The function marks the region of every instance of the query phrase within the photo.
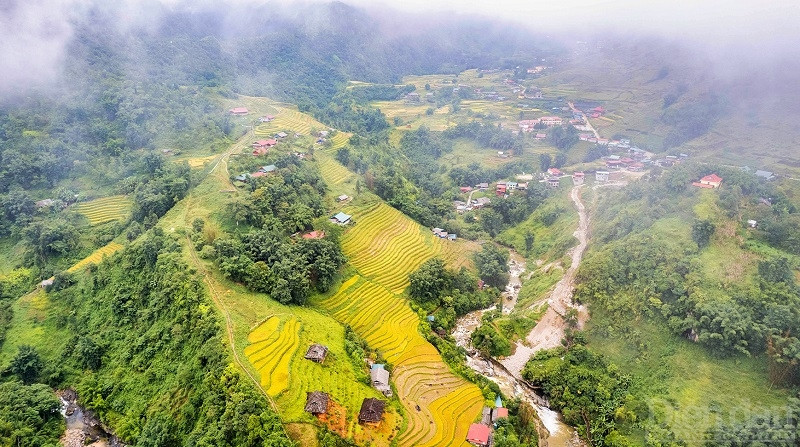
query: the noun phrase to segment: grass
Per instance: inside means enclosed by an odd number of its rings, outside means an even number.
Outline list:
[[[86,202],[79,203],[73,206],[74,211],[86,217],[91,225],[96,225],[107,222],[126,218],[130,212],[132,205],[131,200],[123,195],[119,195],[101,198]]]
[[[757,411],[774,411],[784,408],[786,401],[786,391],[768,386],[767,361],[761,357],[716,358],[702,347],[670,333],[662,324],[643,320],[631,321],[629,327],[630,333],[626,336],[619,334],[605,334],[602,328],[610,325],[609,317],[597,309],[593,309],[588,331],[590,346],[605,355],[622,370],[634,376],[636,386],[640,387],[643,394],[649,396],[648,406],[657,419],[668,423],[679,438],[685,440],[690,445],[702,445],[704,431],[715,426],[721,416],[717,409],[723,408],[732,413],[751,414]],[[643,444],[645,439],[638,439],[636,443]]]

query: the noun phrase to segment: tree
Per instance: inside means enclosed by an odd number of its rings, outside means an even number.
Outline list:
[[[560,168],[562,167],[566,164],[567,160],[567,155],[563,152],[558,152],[553,162],[553,166]]]
[[[697,219],[694,223],[692,227],[692,237],[696,244],[697,243],[698,247],[703,248],[709,244],[711,236],[712,236],[715,230],[715,225],[711,222],[707,220],[701,220]]]
[[[414,272],[409,276],[410,284],[409,290],[412,298],[422,303],[438,301],[441,292],[450,286],[452,280],[446,271],[444,261],[438,258],[433,258],[424,263]]]
[[[553,162],[552,158],[550,154],[540,154],[539,159],[541,171],[546,171],[551,167]]]
[[[35,382],[38,378],[44,366],[44,365],[37,351],[32,347],[28,345],[21,345],[17,353],[11,362],[10,368],[11,372],[19,377],[23,383],[28,384]]]
[[[0,445],[26,447],[57,446],[59,437],[64,432],[64,422],[59,412],[60,402],[49,386],[42,384],[24,385],[14,381],[4,383],[0,383]]]
[[[534,245],[535,240],[535,236],[531,231],[527,230],[525,233],[524,238],[526,253],[529,253],[532,249]]]
[[[508,251],[501,249],[494,244],[490,243],[486,243],[482,245],[482,250],[475,254],[475,263],[480,277],[489,285],[497,288],[501,290],[505,288],[509,280],[508,269],[508,263],[509,255]]]

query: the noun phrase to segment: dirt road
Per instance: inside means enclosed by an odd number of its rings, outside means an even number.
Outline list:
[[[579,214],[579,225],[574,235],[578,240],[578,244],[569,251],[572,263],[547,299],[548,309],[542,318],[526,337],[526,344],[517,341],[515,353],[500,362],[516,377],[521,377],[521,372],[531,355],[540,350],[560,346],[567,325],[564,318],[569,309],[575,308],[578,312],[578,326],[582,328],[588,317],[588,311],[582,306],[575,306],[572,302],[572,294],[574,286],[576,273],[588,243],[588,231],[589,221],[585,206],[580,197],[581,186],[574,186],[571,192],[571,198]],[[541,301],[533,305],[540,306]]]

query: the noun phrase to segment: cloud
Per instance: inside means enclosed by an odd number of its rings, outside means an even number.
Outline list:
[[[65,50],[73,31],[68,19],[72,12],[69,1],[11,0],[0,6],[0,79],[0,94],[11,93],[29,87],[43,85],[56,78],[59,73],[65,54]]]

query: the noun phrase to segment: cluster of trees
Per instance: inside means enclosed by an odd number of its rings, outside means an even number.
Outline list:
[[[62,335],[48,342],[47,357],[28,346],[22,346],[12,361],[0,394],[0,438],[8,445],[56,445],[64,424],[51,388],[74,387],[82,405],[91,410],[125,442],[135,446],[212,445],[289,447],[293,445],[284,432],[279,417],[271,410],[267,401],[232,365],[224,347],[223,334],[201,281],[184,261],[179,242],[155,227],[125,250],[98,266],[91,268],[79,278],[63,281],[49,292],[50,302],[44,324],[48,331]]]
[[[444,262],[438,258],[433,258],[425,262],[414,272],[409,275],[410,284],[409,291],[411,298],[425,310],[433,313],[435,319],[431,327],[440,331],[449,332],[453,327],[457,318],[473,310],[487,307],[498,298],[499,292],[495,289],[480,289],[478,278],[463,267],[458,271],[453,271],[446,268]]]
[[[653,224],[672,215],[692,218],[690,205],[696,192],[687,189],[687,184],[715,167],[683,165],[664,173],[657,181],[632,185],[613,199],[617,205],[604,206],[601,213],[608,213],[608,219],[598,218],[602,222],[596,232],[596,240],[606,245],[588,256],[579,269],[577,299],[601,306],[608,312],[619,316],[634,314],[660,318],[673,331],[705,346],[716,355],[749,355],[767,353],[775,382],[797,382],[800,359],[797,338],[800,317],[794,309],[800,304],[800,289],[794,276],[792,263],[779,255],[766,258],[758,262],[758,270],[747,280],[729,284],[712,293],[710,289],[720,278],[709,278],[698,256],[713,239],[717,225],[709,220],[697,220],[682,233]],[[743,219],[742,213],[758,212],[777,220],[793,216],[784,204],[778,211],[775,204],[787,202],[776,193],[774,204],[761,203],[761,194],[775,192],[773,185],[759,183],[749,174],[732,169],[719,168],[729,192],[720,193],[719,205],[727,210],[731,218]],[[746,211],[727,206],[731,203],[746,205]],[[754,231],[756,238],[765,236]]]
[[[326,223],[322,226],[326,237],[317,239],[293,239],[290,235],[312,229],[315,221],[325,213],[323,194],[326,187],[315,168],[291,156],[283,156],[273,161],[279,168],[268,176],[250,180],[248,186],[251,192],[244,197],[234,199],[228,204],[229,216],[237,225],[241,222],[247,225],[231,236],[210,241],[198,237],[195,246],[205,258],[215,259],[223,274],[255,291],[265,293],[282,303],[304,304],[313,287],[323,292],[328,290],[345,259],[340,246],[337,228]],[[193,232],[202,233],[201,224]],[[247,165],[236,167],[244,169]]]
[[[490,205],[480,212],[481,217],[480,222],[482,227],[490,236],[494,237],[505,229],[520,223],[526,219],[544,202],[547,197],[547,189],[543,184],[536,182],[531,182],[527,190],[523,191],[518,191],[508,197],[500,197],[492,198]]]
[[[712,126],[727,112],[728,106],[725,98],[713,93],[709,93],[691,102],[678,106],[667,106],[661,118],[662,122],[672,127],[664,140],[665,149],[676,147],[684,143],[707,133]],[[669,98],[673,102],[678,98]],[[664,103],[667,104],[667,98]]]
[[[605,361],[602,356],[593,352],[579,342],[568,349],[563,347],[537,352],[526,365],[522,376],[534,385],[540,387],[550,402],[552,408],[559,410],[567,423],[577,428],[581,436],[594,446],[620,446],[631,445],[616,429],[618,422],[635,422],[645,408],[633,400],[629,393],[631,379],[620,371],[616,366]]]
[[[499,150],[513,150],[515,154],[520,154],[523,146],[522,136],[516,137],[510,131],[499,126],[489,125],[476,121],[472,121],[468,123],[460,123],[455,126],[450,127],[443,132],[443,136],[449,140],[454,140],[458,138],[465,138],[470,139],[476,142],[481,146]]]
[[[709,428],[705,434],[704,447],[744,447],[756,445],[765,445],[785,447],[795,446],[800,435],[800,420],[797,416],[800,412],[800,401],[793,397],[786,406],[779,411],[762,414],[756,414],[741,421],[735,416],[726,418],[716,426]]]
[[[480,252],[475,253],[474,260],[476,266],[480,277],[486,284],[499,290],[504,290],[509,280],[508,268],[509,252],[492,243],[484,243]]]

